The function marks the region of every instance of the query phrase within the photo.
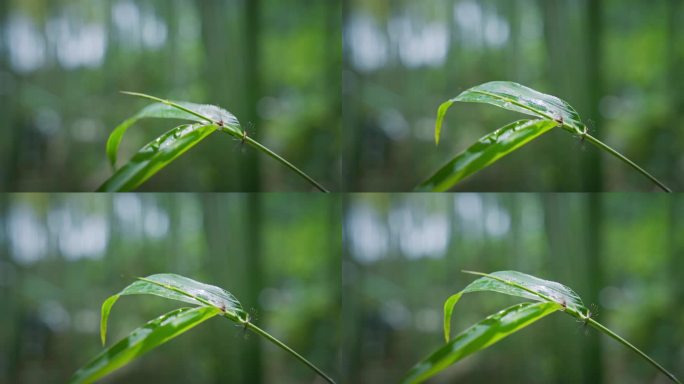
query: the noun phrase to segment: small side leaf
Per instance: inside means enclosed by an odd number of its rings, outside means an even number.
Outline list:
[[[445,115],[450,106],[456,101],[452,99],[443,103],[439,106],[437,114],[437,118],[435,128],[435,142],[438,146],[441,133],[442,126]]]
[[[490,316],[467,329],[458,335],[452,340],[413,367],[401,382],[405,384],[412,383],[419,383],[433,376],[458,361],[478,351],[482,350],[508,336],[552,313],[563,307],[553,302],[542,302],[540,303],[523,303],[512,306]]]
[[[183,308],[177,309],[148,322],[143,326],[134,330],[130,335],[104,351],[75,373],[69,383],[91,383],[113,371],[123,366],[152,349],[178,336],[199,324],[219,314],[220,311],[212,307],[199,307],[195,308]]]
[[[444,306],[443,329],[444,334],[445,342],[449,342],[450,336],[451,324],[451,320],[453,312],[454,307],[461,297],[465,290],[455,294],[451,296],[445,301]],[[103,317],[104,315],[104,305],[103,307]],[[104,336],[102,336],[103,340],[104,345]]]
[[[100,328],[101,340],[103,346],[106,342],[107,328],[108,320],[110,312],[112,307],[116,302],[120,296],[120,294],[116,294],[111,296],[103,302],[101,309],[101,321]]]
[[[217,129],[214,125],[193,124],[195,125],[183,125],[175,128],[165,133],[143,147],[134,155],[130,161],[112,175],[98,190],[104,192],[129,191],[134,189],[185,152],[194,146]]]
[[[461,291],[448,298],[444,304],[444,332],[445,340],[449,342],[451,320],[454,307],[464,293],[483,291],[496,292],[538,301],[553,302],[560,304],[563,308],[575,312],[585,314],[587,310],[578,294],[568,287],[557,282],[541,279],[531,275],[515,271],[499,271],[487,274],[477,272],[463,271],[467,273],[484,276],[472,282]]]
[[[248,316],[241,304],[231,293],[219,287],[199,282],[189,278],[175,274],[154,274],[135,281],[117,294],[110,297],[103,302],[101,313],[101,337],[104,345],[106,337],[108,317],[112,307],[121,295],[154,295],[199,306],[211,306],[225,313],[228,317],[239,320],[246,320]]]
[[[555,127],[558,123],[548,120],[520,120],[505,126],[481,138],[467,149],[459,154],[441,168],[432,176],[417,187],[417,191],[445,191],[452,187],[463,179],[493,163]]]
[[[542,93],[530,88],[513,82],[503,81],[493,81],[470,88],[439,106],[435,130],[435,139],[438,144],[442,125],[442,121],[447,110],[454,102],[466,102],[485,103],[544,119],[558,121],[564,128],[573,132],[580,133],[584,131],[584,126],[578,113],[570,104],[554,96]]]

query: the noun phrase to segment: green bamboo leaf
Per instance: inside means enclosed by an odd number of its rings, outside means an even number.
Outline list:
[[[158,102],[147,110],[143,110],[137,115],[118,126],[110,136],[107,143],[107,155],[112,166],[115,167],[118,148],[125,131],[140,118],[147,117],[178,118],[192,120],[200,123],[191,126],[196,133],[203,133],[200,138],[185,137],[185,143],[174,143],[169,140],[169,135],[173,133],[183,136],[175,130],[186,132],[183,128],[179,127],[161,136],[141,149],[135,157],[100,187],[99,191],[127,191],[136,187],[214,130],[219,129],[244,143],[269,156],[299,175],[316,188],[324,193],[328,192],[322,185],[291,163],[265,146],[248,136],[246,131],[242,130],[238,121],[230,112],[213,105],[203,105],[185,102],[176,102],[141,93],[131,92],[121,92],[126,94],[140,97]],[[162,153],[158,157],[153,153],[160,149],[167,149],[166,153]],[[169,146],[159,145],[160,140]],[[211,132],[205,129],[212,127]]]
[[[101,334],[102,343],[105,344],[107,331],[107,323],[111,309],[121,295],[154,295],[191,304],[203,306],[211,306],[223,312],[225,316],[235,321],[248,321],[248,314],[244,311],[240,302],[229,292],[219,287],[199,282],[186,277],[174,274],[154,274],[138,280],[128,286],[117,294],[111,296],[102,303]]]
[[[310,368],[328,382],[334,384],[333,380],[312,363],[272,335],[252,323],[250,317],[243,309],[239,301],[229,292],[219,287],[202,283],[179,275],[171,274],[157,274],[146,277],[141,277],[117,294],[110,297],[104,301],[102,306],[101,337],[104,345],[106,338],[108,317],[112,307],[121,295],[155,295],[170,299],[198,305],[206,310],[207,316],[219,314],[224,317],[263,337],[284,350]],[[140,338],[140,333],[133,332],[132,336],[107,350],[117,352],[113,354],[105,352],[77,373],[74,377],[75,382],[90,381],[103,376],[109,372],[126,364],[136,357],[148,350],[170,339],[161,337],[166,333],[157,334],[149,344],[145,344],[141,347],[134,346],[130,350],[126,347]],[[146,326],[140,329],[150,328]],[[161,338],[162,342],[156,342]],[[116,359],[111,358],[112,354]]]
[[[467,329],[458,335],[452,340],[413,367],[401,382],[405,384],[412,383],[419,383],[433,376],[458,361],[478,351],[485,349],[500,340],[516,332],[550,314],[562,308],[559,304],[552,302],[543,302],[539,303],[523,303],[512,306],[488,317]]]
[[[491,104],[506,109],[534,116],[540,118],[555,121],[566,129],[579,134],[585,132],[585,127],[579,115],[573,107],[566,102],[554,96],[542,93],[517,83],[505,81],[493,81],[472,87],[439,106],[435,130],[435,141],[439,144],[442,123],[447,110],[454,102],[470,102]]]
[[[435,143],[439,143],[443,120],[448,109],[456,102],[470,102],[491,104],[506,109],[519,112],[537,117],[549,122],[553,122],[558,126],[571,133],[579,136],[598,148],[616,157],[649,179],[666,192],[672,192],[667,186],[625,156],[589,134],[579,115],[574,108],[564,101],[554,96],[545,94],[513,82],[501,81],[493,81],[473,87],[463,92],[456,97],[441,104],[438,109],[435,127]],[[445,178],[453,183],[441,185],[442,189],[434,189],[429,185],[425,186],[421,185],[419,188],[430,190],[442,190],[449,187],[462,179],[452,175],[458,175],[462,168],[448,169],[458,165],[450,163],[440,170]],[[475,167],[473,172],[482,168]],[[453,181],[449,178],[453,176]]]
[[[212,125],[192,124],[194,125],[181,125],[163,134],[143,147],[133,156],[131,160],[113,174],[98,190],[106,192],[133,190],[170,163],[216,130],[218,126]]]
[[[169,104],[162,102],[157,102],[147,106],[135,115],[123,122],[112,131],[106,144],[106,152],[113,170],[116,166],[118,148],[127,129],[141,119],[152,118],[187,120],[200,123],[209,124],[219,121],[223,123],[225,129],[233,129],[241,131],[239,122],[235,116],[229,112],[219,107],[212,105],[207,105],[184,102],[169,102]],[[147,98],[152,98],[152,96],[135,93],[126,92],[124,93]],[[172,104],[178,104],[186,110],[180,109]]]
[[[472,283],[463,290],[447,299],[444,306],[444,334],[449,346],[462,335],[457,336],[454,340],[449,341],[450,323],[454,305],[458,302],[463,293],[478,291],[489,291],[541,301],[554,306],[561,311],[582,321],[617,341],[640,356],[659,370],[674,382],[680,384],[682,383],[671,373],[645,353],[611,330],[592,318],[592,314],[583,304],[581,299],[572,289],[559,283],[545,280],[526,274],[514,271],[500,271],[489,274],[470,271],[462,271],[471,274],[484,276]],[[455,361],[448,360],[449,364],[442,364],[429,372],[431,376]],[[419,376],[422,379],[430,376]],[[440,356],[436,351],[435,355]]]
[[[446,191],[461,180],[486,167],[538,137],[555,127],[558,123],[548,120],[520,120],[505,126],[481,138],[467,149],[459,154],[441,168],[432,176],[417,187],[417,191]]]
[[[451,319],[454,307],[464,293],[487,291],[496,292],[538,301],[547,301],[559,303],[565,309],[569,308],[580,313],[587,313],[588,311],[578,294],[568,287],[559,283],[538,278],[534,276],[515,271],[500,271],[489,274],[481,274],[477,272],[464,271],[464,272],[484,276],[472,282],[461,291],[453,295],[446,300],[444,306],[444,332],[445,340],[449,342]]]
[[[74,374],[69,383],[91,383],[101,378],[111,372],[123,366],[152,349],[180,335],[201,323],[221,313],[217,308],[204,306],[202,307],[177,309],[148,322],[143,326],[136,329],[125,338],[101,353]]]

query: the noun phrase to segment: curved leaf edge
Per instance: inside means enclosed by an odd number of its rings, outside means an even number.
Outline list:
[[[441,104],[438,108],[436,121],[435,126],[435,144],[439,146],[439,142],[443,123],[446,113],[450,107],[454,104],[455,100],[454,99],[450,99]]]
[[[573,134],[582,135],[586,133],[586,127],[580,122],[580,127],[576,127],[545,113],[530,107],[513,99],[503,97],[494,93],[484,91],[478,88],[488,85],[498,83],[507,83],[514,86],[520,87],[547,97],[556,99],[579,118],[579,115],[573,106],[565,101],[555,96],[543,93],[531,88],[515,82],[505,81],[491,81],[474,86],[463,91],[456,96],[442,103],[438,108],[437,117],[435,125],[435,144],[439,144],[443,123],[447,111],[455,102],[471,102],[489,104],[503,109],[514,110],[498,105],[489,103],[485,101],[464,100],[464,97],[470,93],[475,93],[491,97],[509,103],[527,111],[526,113],[539,118],[554,121],[563,129]]]
[[[182,101],[173,101],[160,98],[150,95],[138,92],[122,91],[123,94],[139,97],[154,101],[163,104],[183,113],[194,116],[194,120],[202,123],[215,125],[223,131],[237,138],[242,138],[246,136],[246,131],[242,129],[237,117],[230,112],[218,106],[209,104],[200,104]]]
[[[580,134],[586,128],[582,122],[581,117],[575,108],[568,102],[556,96],[544,93],[516,82],[508,81],[490,81],[473,87],[463,92],[454,98],[455,101],[474,102],[481,102],[496,106],[508,110],[522,112],[518,108],[525,110],[524,113],[555,121],[567,131]],[[533,97],[541,100],[546,103],[552,104],[556,108],[560,110],[558,114],[550,115],[545,112],[521,102],[514,98],[506,97],[484,89],[493,86],[507,88],[514,92],[527,92],[533,94]],[[492,104],[485,101],[479,101],[467,100],[467,94],[470,92],[493,98],[511,104],[508,106],[504,106]],[[561,117],[565,114],[572,119],[570,121],[564,121]],[[518,88],[518,90],[513,91],[512,88]],[[520,95],[518,97],[525,97]]]
[[[559,304],[563,309],[563,311],[583,320],[591,316],[579,297],[570,287],[562,286],[570,292],[563,292],[567,297],[571,295],[576,296],[575,305],[571,307],[568,299],[557,300],[551,297],[510,280],[505,279],[495,275],[479,272],[464,270],[461,272],[469,274],[476,275],[481,277],[471,282],[463,289],[455,294],[451,295],[444,303],[444,310],[443,330],[445,341],[448,342],[450,338],[451,321],[454,308],[463,294],[481,291],[495,292],[522,298],[529,299],[528,297],[510,292],[502,292],[491,288],[485,289],[481,287],[477,287],[479,283],[488,279],[493,280],[528,293],[538,298],[539,301],[546,302],[553,302]],[[493,273],[515,273],[539,280],[536,276],[524,274],[516,271],[499,271]],[[548,283],[555,283],[557,286],[562,284],[548,280]],[[587,310],[586,314],[581,312],[582,309]]]
[[[224,111],[232,116],[232,114],[216,106],[204,105],[187,102],[176,102],[159,98],[142,93],[134,92],[122,91],[123,94],[144,98],[156,102],[146,106],[137,113],[117,126],[110,134],[106,143],[106,153],[112,169],[116,171],[116,164],[118,153],[118,149],[127,130],[138,121],[145,118],[157,118],[183,120],[191,121],[197,123],[214,124],[223,128],[222,130],[227,132],[236,137],[243,135],[244,133],[239,127],[239,123],[236,118],[234,121],[219,121],[196,111],[198,109],[209,107]]]
[[[484,278],[491,279],[510,286],[524,291],[539,298],[543,301],[555,302],[563,306],[564,311],[582,319],[583,320],[591,316],[590,312],[584,305],[578,294],[574,292],[571,288],[554,281],[546,281],[535,276],[521,273],[516,271],[498,271],[491,274],[467,270],[462,270],[463,273],[481,276]],[[550,296],[529,288],[512,280],[505,279],[495,275],[497,273],[514,273],[538,280],[549,284],[549,288],[558,291],[558,288],[550,287],[551,283],[561,287],[567,292],[562,292],[567,296],[574,296],[571,300],[575,304],[572,306],[564,301],[562,302]],[[475,283],[480,279],[472,282],[469,286]]]
[[[199,296],[191,294],[179,288],[149,278],[150,277],[139,277],[138,279],[158,286],[167,290],[178,293],[192,299],[196,300],[206,306],[214,307],[222,312],[225,316],[234,321],[242,323],[249,322],[249,316],[246,312],[242,311],[242,307],[235,297],[238,307],[239,308],[226,308],[219,306],[214,303]],[[232,294],[229,295],[234,298]],[[220,288],[215,286],[213,287]]]
[[[113,306],[119,298],[121,294],[116,294],[107,298],[103,303],[101,307],[100,335],[103,347],[106,343],[108,321],[111,310]]]
[[[193,295],[178,288],[144,277],[137,277],[138,281],[143,281],[184,296],[203,304],[199,306],[211,307],[220,311],[224,316],[233,321],[241,323],[245,323],[250,321],[248,314],[242,315],[236,311],[235,312],[226,308],[220,307],[213,303],[198,296]],[[129,293],[128,290],[136,285],[137,281],[127,286],[118,293],[107,298],[103,303],[101,307],[101,312],[100,333],[102,345],[105,345],[108,325],[108,321],[112,307],[122,295],[135,294],[142,294],[163,297],[172,300],[174,299],[167,296],[160,296],[153,293]]]

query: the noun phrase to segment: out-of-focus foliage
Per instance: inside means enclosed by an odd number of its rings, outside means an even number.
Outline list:
[[[433,131],[436,109],[443,101],[477,84],[498,80],[516,81],[548,94],[559,96],[575,107],[589,127],[589,133],[616,148],[675,190],[684,188],[684,87],[684,3],[675,0],[656,2],[605,0],[572,1],[496,0],[352,0],[346,10],[344,24],[343,112],[344,116],[344,179],[350,190],[408,191],[450,158],[487,133],[510,121],[510,113],[472,106],[454,105],[448,114],[440,147],[433,146]],[[457,186],[458,190],[518,191],[523,190],[649,190],[651,186],[618,160],[577,139],[576,145],[567,145],[568,137],[558,130],[545,137]]]
[[[596,320],[628,340],[679,377],[684,376],[684,333],[681,326],[684,315],[684,238],[684,200],[681,196],[616,194],[593,195],[477,194],[464,193],[453,195],[358,195],[351,197],[345,210],[345,248],[343,290],[343,371],[348,382],[399,382],[409,369],[444,343],[442,324],[444,300],[474,280],[460,270],[520,270],[567,284],[581,297],[588,308],[599,307]],[[441,373],[437,382],[547,383],[552,382],[637,383],[665,379],[661,374],[624,347],[567,316],[551,316],[490,348],[463,360]],[[475,292],[462,297],[454,314],[450,334],[455,335],[498,309],[517,303],[519,299]]]
[[[334,377],[338,376],[337,360],[340,301],[340,201],[334,196],[308,196],[295,194],[209,195],[179,194],[175,195],[129,194],[96,196],[12,194],[0,197],[0,358],[0,383],[62,383],[103,349],[99,335],[100,307],[105,299],[138,277],[162,271],[173,272],[227,288],[239,298],[254,321]],[[187,335],[178,338],[113,374],[108,382],[167,382],[171,383],[262,382],[300,383],[312,378],[311,370],[303,364],[294,363],[291,356],[230,322],[211,319]],[[148,320],[179,306],[168,300],[133,296],[118,302],[110,317],[107,337],[114,343]]]
[[[93,190],[111,175],[105,154],[105,142],[112,129],[145,103],[119,94],[119,90],[140,91],[175,100],[189,100],[220,105],[237,115],[251,136],[299,166],[332,190],[339,187],[340,64],[341,60],[340,3],[324,1],[304,2],[216,0],[193,2],[170,0],[72,0],[38,1],[11,0],[0,3],[0,191]],[[144,190],[309,190],[305,182],[283,175],[279,165],[268,158],[260,159],[236,140],[226,137],[203,144],[145,184]],[[165,123],[151,121],[131,129],[122,147],[121,160],[128,160],[137,149],[169,128]]]

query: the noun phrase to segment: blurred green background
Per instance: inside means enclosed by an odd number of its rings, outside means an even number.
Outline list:
[[[435,147],[433,130],[438,105],[468,88],[492,80],[514,81],[557,96],[573,105],[588,124],[591,133],[637,162],[675,190],[684,188],[684,70],[684,3],[679,0],[646,1],[632,0],[436,0],[424,1],[396,0],[351,0],[344,13],[344,69],[343,73],[344,179],[350,191],[409,191],[480,137],[524,115],[484,105],[458,103],[448,111],[440,147]],[[556,129],[481,172],[466,179],[453,189],[468,191],[545,191],[656,190],[655,186],[620,161]]]
[[[338,377],[341,229],[340,200],[333,196],[324,198],[298,194],[202,195],[186,194],[164,195],[152,194],[82,195],[4,194],[0,202],[0,383],[64,383],[75,371],[102,350],[99,335],[100,303],[139,277],[161,272],[176,273],[227,289],[237,297],[259,325],[334,377]],[[101,382],[152,383],[322,383],[308,367],[277,347],[225,319],[216,318],[204,323],[117,371]],[[110,320],[110,344],[147,321],[182,304],[155,297],[123,297],[114,307]]]
[[[235,114],[251,135],[333,190],[339,188],[339,156],[341,36],[340,3],[335,1],[219,0],[6,0],[0,2],[0,186],[0,190],[23,191],[70,191],[93,190],[112,174],[105,157],[105,140],[114,127],[146,105],[145,101],[118,93],[122,90],[139,91],[164,98],[220,105]],[[310,190],[308,184],[273,160],[260,155],[226,135],[213,135],[148,181],[141,189],[167,191],[275,191]],[[140,147],[177,124],[157,121],[142,121],[124,137],[120,160],[127,160]]]
[[[516,270],[568,285],[580,295],[586,305],[597,304],[599,321],[640,348],[680,378],[684,377],[684,237],[684,196],[659,196],[648,194],[464,194],[453,195],[399,194],[388,195],[362,194],[351,196],[345,207],[345,255],[343,264],[342,335],[343,361],[342,370],[348,383],[396,382],[415,364],[443,344],[442,323],[443,302],[476,278],[459,272],[464,269],[479,271]],[[555,314],[446,369],[430,383],[668,383],[668,379],[634,352],[563,314]],[[481,292],[465,295],[455,308],[451,332],[459,332],[490,314],[522,300],[508,296]]]

